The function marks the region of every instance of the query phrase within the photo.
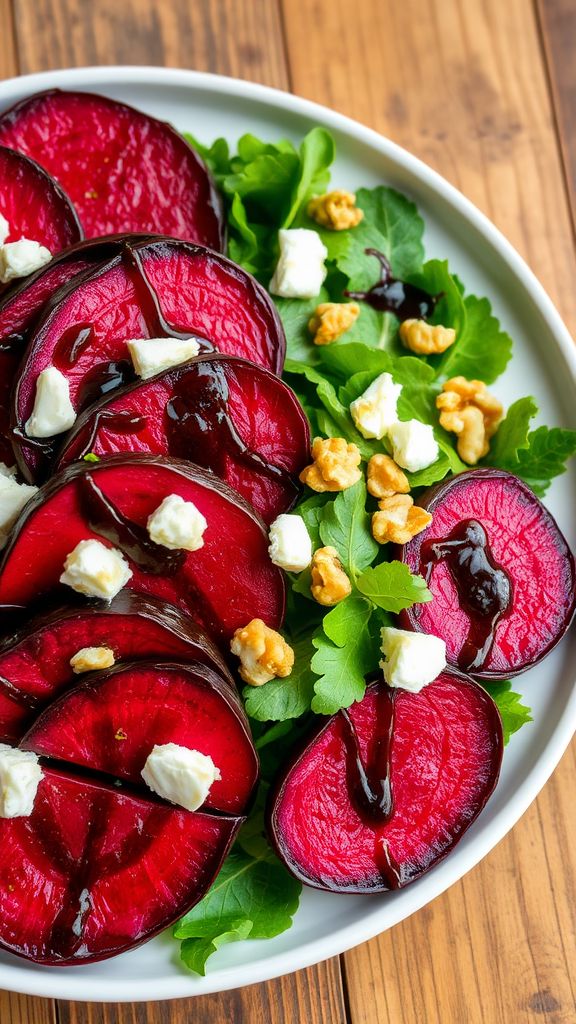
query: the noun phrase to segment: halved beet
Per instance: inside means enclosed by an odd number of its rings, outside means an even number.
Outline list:
[[[288,386],[270,372],[247,361],[228,356],[206,356],[114,392],[85,413],[68,436],[56,468],[61,468],[91,452],[103,457],[118,452],[148,452],[188,459],[213,471],[249,500],[267,523],[292,506],[300,493],[298,474],[309,458],[310,439],[307,420],[297,398]]]
[[[199,335],[202,346],[245,358],[279,373],[284,365],[285,336],[274,306],[266,292],[250,275],[224,257],[197,246],[163,239],[134,245],[126,242],[120,255],[94,273],[69,286],[64,296],[52,307],[34,333],[20,368],[13,404],[13,418],[21,468],[30,480],[38,476],[43,460],[48,467],[53,446],[26,439],[24,429],[33,407],[38,373],[53,364],[69,379],[71,401],[78,413],[119,385],[135,379],[125,340],[132,338]]]
[[[2,900],[0,923],[0,946],[10,952],[45,965],[78,965],[107,958],[140,944],[173,923],[201,899],[212,882],[242,822],[242,818],[193,813],[97,781],[45,767],[31,816],[0,820],[0,872]]]
[[[37,94],[23,100],[0,116],[0,143],[35,159],[63,186],[75,205],[87,237],[126,232],[142,232],[171,235],[222,250],[224,244],[224,225],[221,201],[206,167],[197,154],[171,126],[125,104],[95,94],[54,90]]]
[[[372,893],[405,887],[447,855],[481,811],[497,783],[502,756],[502,727],[497,707],[487,693],[467,676],[447,670],[418,694],[387,687],[383,681],[370,685],[363,700],[329,719],[284,773],[269,810],[269,832],[280,856],[293,874],[308,885],[325,890],[356,893]]]
[[[267,529],[254,511],[238,494],[208,472],[183,461],[141,456],[112,456],[100,463],[73,465],[54,478],[29,502],[15,527],[0,564],[0,604],[28,607],[51,593],[65,601],[71,591],[58,583],[66,557],[81,540],[94,538],[122,549],[133,572],[127,588],[168,601],[190,613],[217,642],[226,644],[236,629],[258,616],[274,629],[281,624],[284,610],[285,586],[282,572],[269,561]],[[170,493],[194,503],[207,520],[203,547],[195,552],[174,551],[151,542],[146,530],[147,519]]]
[[[146,662],[118,666],[110,671],[93,674],[84,682],[65,693],[39,716],[20,745],[23,749],[117,777],[143,787],[141,772],[155,744],[175,743],[211,757],[221,776],[213,783],[203,808],[234,814],[242,813],[249,801],[258,778],[258,760],[245,714],[235,690],[210,668],[197,662],[186,664]]]
[[[24,629],[0,644],[0,742],[17,744],[41,710],[64,690],[86,678],[73,673],[69,660],[80,650],[87,647],[110,647],[118,663],[137,659],[162,658],[168,660],[189,658],[211,666],[233,686],[233,681],[216,646],[196,625],[190,617],[172,605],[151,597],[125,590],[110,602],[98,602],[76,606],[62,606],[29,621]]]
[[[476,469],[462,474],[422,494],[418,503],[433,513],[432,525],[402,549],[400,555],[412,571],[426,576],[435,599],[400,614],[402,627],[434,634],[446,640],[448,662],[481,678],[502,678],[522,672],[541,660],[561,640],[573,617],[576,604],[576,568],[572,554],[553,517],[525,483],[509,473],[493,469]]]
[[[0,212],[8,222],[10,230],[5,242],[15,242],[24,237],[38,242],[48,248],[52,256],[82,239],[82,230],[75,210],[70,200],[57,182],[33,159],[0,143]]]

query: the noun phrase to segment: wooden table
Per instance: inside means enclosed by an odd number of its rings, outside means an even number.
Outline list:
[[[0,77],[52,68],[91,64],[161,64],[221,72],[291,90],[357,118],[410,149],[440,171],[493,219],[535,270],[571,328],[576,331],[576,299],[574,218],[576,206],[576,2],[570,0],[300,0],[43,0],[0,0]],[[576,816],[574,812],[576,750],[573,746],[542,794],[509,837],[460,883],[405,923],[349,953],[298,974],[223,995],[176,1002],[126,1006],[70,1004],[0,993],[0,1024],[345,1024],[573,1024],[576,1020],[576,957]]]

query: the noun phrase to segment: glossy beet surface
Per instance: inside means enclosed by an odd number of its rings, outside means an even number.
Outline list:
[[[481,811],[497,782],[502,756],[502,729],[497,707],[483,689],[467,677],[447,670],[418,694],[388,688],[383,682],[372,684],[361,702],[331,718],[286,771],[270,808],[269,825],[271,837],[288,868],[306,884],[331,891],[365,893],[400,888],[412,882],[445,856]],[[377,813],[365,798],[368,783],[388,805],[388,814]],[[365,773],[364,787],[360,786],[362,769]]]
[[[234,689],[211,669],[198,663],[183,664],[143,662],[114,668],[107,672],[94,674],[66,693],[39,717],[21,744],[24,749],[114,776],[142,786],[141,772],[155,744],[174,743],[209,755],[222,776],[212,784],[204,808],[234,814],[243,813],[258,778],[258,760],[250,735],[247,719]]]
[[[76,212],[68,197],[54,179],[35,161],[0,144],[0,212],[8,222],[10,230],[5,242],[14,242],[24,237],[38,242],[47,248],[54,255],[83,238]]]
[[[0,647],[0,743],[17,743],[43,708],[64,690],[83,681],[85,677],[73,673],[69,660],[80,650],[86,647],[110,647],[117,662],[151,658],[175,659],[190,658],[210,665],[231,683],[225,664],[215,645],[195,624],[190,617],[171,605],[151,597],[125,590],[110,602],[96,602],[84,605],[59,607],[28,622],[23,630],[7,639]]]
[[[170,235],[221,249],[225,243],[221,203],[208,172],[200,158],[172,127],[126,105],[96,94],[54,91],[37,94],[20,102],[0,116],[0,143],[13,148],[36,160],[59,181],[74,203],[87,237],[137,231]]]
[[[472,627],[490,626],[489,617],[474,616],[462,606],[471,588],[465,580],[464,596],[459,595],[455,575],[448,561],[428,562],[427,557],[431,543],[445,541],[453,530],[467,520],[480,523],[485,533],[494,564],[507,575],[511,586],[511,598],[507,609],[496,624],[491,649],[471,671],[479,677],[500,678],[523,671],[542,659],[563,636],[573,616],[576,597],[575,586],[576,575],[574,559],[554,519],[526,484],[510,474],[498,470],[482,469],[465,473],[425,493],[418,501],[434,515],[432,525],[403,548],[401,556],[414,572],[431,575],[429,585],[434,597],[433,601],[402,613],[400,619],[403,627],[437,635],[446,640],[449,663],[457,666],[467,659]]]
[[[207,356],[120,390],[105,398],[83,416],[68,437],[58,462],[59,469],[90,452],[103,456],[118,452],[148,452],[188,459],[213,471],[249,500],[267,523],[292,506],[299,494],[298,474],[309,459],[310,438],[307,420],[297,399],[289,387],[271,373],[246,361],[227,356]]]
[[[234,630],[255,617],[261,617],[273,628],[279,628],[284,612],[284,581],[282,572],[269,561],[267,532],[261,520],[243,499],[214,476],[186,462],[142,456],[112,456],[102,463],[73,465],[53,479],[31,501],[20,518],[0,564],[0,603],[27,607],[54,591],[62,601],[69,598],[70,589],[58,583],[66,557],[82,539],[96,538],[122,548],[133,572],[127,589],[169,601],[191,614],[213,638],[226,646]],[[145,529],[148,518],[170,493],[194,503],[207,520],[203,547],[195,552],[181,552],[151,544]],[[114,515],[121,525],[109,524]]]
[[[99,782],[45,767],[32,816],[0,820],[0,877],[2,881],[2,912],[0,920],[0,947],[46,965],[75,965],[112,956],[141,943],[170,925],[202,898],[217,873],[243,819],[187,811]]]

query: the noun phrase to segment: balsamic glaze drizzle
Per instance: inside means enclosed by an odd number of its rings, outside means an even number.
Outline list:
[[[138,434],[146,428],[147,422],[147,417],[132,413],[128,410],[115,412],[102,409],[95,413],[90,431],[82,448],[77,454],[76,458],[80,459],[92,450],[96,437],[101,426],[115,434],[123,434],[127,435]]]
[[[376,249],[368,248],[365,254],[374,256],[379,262],[381,267],[381,277],[368,291],[358,292],[349,290],[344,293],[347,297],[364,301],[380,312],[392,313],[401,321],[412,318],[419,319],[426,319],[432,314],[442,294],[432,296],[421,288],[393,277],[390,264],[385,255]]]

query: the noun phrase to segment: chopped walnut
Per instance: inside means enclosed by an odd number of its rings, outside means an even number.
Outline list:
[[[342,566],[335,548],[328,546],[315,550],[311,565],[311,594],[317,602],[325,606],[334,606],[351,593],[351,583]]]
[[[318,345],[328,345],[333,343],[353,325],[360,313],[360,307],[355,303],[333,303],[329,302],[320,304],[316,308],[315,313],[309,321],[308,327],[313,336],[313,344]]]
[[[357,226],[362,220],[364,216],[363,211],[356,206],[356,194],[343,190],[334,190],[320,196],[313,197],[309,202],[307,208],[308,215],[323,227],[335,230],[345,230]]]
[[[442,353],[456,341],[456,331],[452,328],[447,328],[442,325],[432,325],[421,319],[407,319],[400,324],[399,332],[403,346],[415,353],[427,355],[431,354]]]
[[[402,470],[391,457],[385,454],[376,454],[369,459],[367,470],[367,488],[369,493],[376,498],[386,498],[398,493],[407,494],[411,488],[408,479]]]
[[[354,443],[348,443],[342,438],[315,438],[312,447],[312,453],[313,463],[305,468],[300,474],[300,481],[319,493],[327,491],[333,492],[341,491],[355,484],[361,477],[361,472],[358,467],[361,460],[360,451]]]
[[[379,510],[372,515],[372,532],[375,540],[381,544],[389,542],[397,544],[406,544],[413,537],[428,527],[432,520],[432,515],[422,508],[415,505],[411,496],[407,494],[395,494],[379,501]]]
[[[294,651],[279,633],[270,628],[260,618],[255,618],[244,627],[236,630],[230,645],[231,652],[240,658],[239,674],[246,683],[255,686],[260,686],[274,678],[282,678],[290,676],[294,662]]]
[[[74,674],[80,674],[85,672],[105,669],[111,667],[115,664],[115,658],[113,650],[107,647],[86,647],[77,651],[75,655],[71,658],[69,663],[73,670]]]
[[[461,459],[469,465],[475,465],[479,459],[488,454],[491,438],[496,432],[503,416],[503,407],[499,400],[489,393],[484,382],[477,380],[469,380],[459,375],[443,383],[443,392],[436,398],[436,404],[440,412],[439,422],[442,427],[458,436],[457,449]]]

